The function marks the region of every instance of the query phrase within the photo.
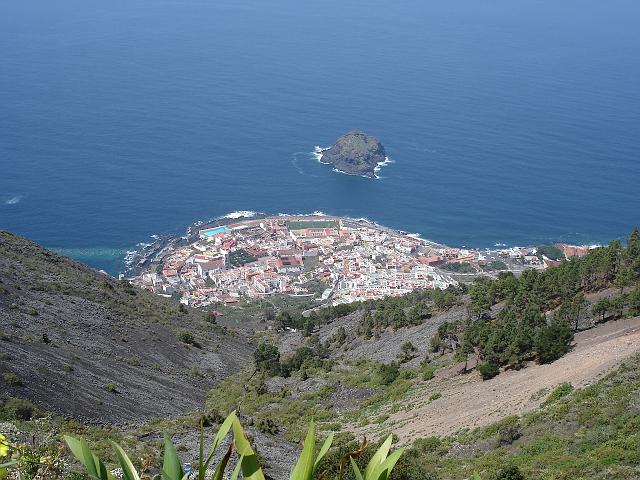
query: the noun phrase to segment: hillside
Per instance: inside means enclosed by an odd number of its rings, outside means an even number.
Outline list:
[[[418,383],[407,397],[391,408],[381,409],[378,414],[388,414],[390,418],[378,425],[370,425],[353,429],[356,435],[377,438],[380,434],[390,430],[399,436],[402,443],[410,445],[415,439],[436,435],[447,435],[465,429],[484,427],[511,415],[522,415],[537,408],[555,388],[564,383],[569,383],[576,387],[583,387],[594,383],[633,355],[640,352],[640,316],[611,322],[576,334],[574,347],[568,354],[553,363],[541,365],[532,364],[521,370],[510,370],[490,380],[482,381],[479,375],[459,375],[463,364],[457,363],[437,371],[432,381]],[[436,401],[430,400],[435,393],[440,395]]]
[[[205,320],[201,312],[189,311],[170,300],[133,287],[127,282],[119,281],[7,232],[0,232],[0,375],[1,394],[30,400],[45,410],[90,422],[113,423],[137,422],[154,417],[175,416],[201,407],[208,389],[240,368],[250,356],[252,347],[247,341]]]

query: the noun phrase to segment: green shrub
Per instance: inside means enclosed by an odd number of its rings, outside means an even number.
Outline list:
[[[177,340],[183,343],[193,345],[195,344],[195,339],[192,333],[187,330],[183,329],[179,329],[176,333],[176,336]]]
[[[415,378],[416,376],[416,372],[413,370],[407,369],[409,370],[403,370],[401,373],[400,377],[403,379],[409,380]]]
[[[275,435],[279,432],[279,428],[273,419],[268,417],[266,418],[260,418],[257,423],[256,427],[258,431],[264,434]]]
[[[413,448],[421,452],[430,453],[435,453],[442,445],[442,441],[439,437],[433,436],[417,439],[414,443]]]
[[[383,364],[379,366],[378,372],[381,384],[386,386],[394,382],[398,377],[400,372],[398,367],[394,362],[389,364]]]
[[[211,409],[206,413],[202,415],[201,420],[203,427],[208,427],[221,424],[224,420],[224,418],[217,409]]]
[[[551,245],[543,245],[537,247],[537,251],[539,255],[543,255],[552,260],[560,260],[565,258],[563,251],[559,248]]]
[[[543,405],[548,405],[555,402],[560,399],[570,394],[574,389],[571,383],[564,382],[556,387],[547,398],[543,403]]]
[[[280,354],[277,346],[269,343],[264,342],[259,344],[253,355],[256,369],[267,374],[267,375],[274,376],[279,374],[281,369],[280,364]]]
[[[37,408],[32,403],[27,400],[15,398],[9,398],[4,400],[1,406],[0,413],[0,419],[5,420],[31,420],[37,413]]]
[[[140,359],[136,356],[133,356],[129,357],[124,359],[124,360],[128,365],[135,366],[139,366],[142,364],[141,363]]]
[[[540,329],[535,341],[535,349],[538,355],[538,362],[542,364],[553,362],[561,357],[569,351],[574,337],[573,332],[568,323],[562,320],[554,320],[550,324]]]
[[[22,383],[15,373],[12,372],[8,372],[3,374],[3,378],[5,382],[11,385],[17,386],[22,385]]]
[[[115,385],[112,383],[108,383],[104,385],[103,384],[103,389],[111,393],[117,393],[117,391]]]
[[[433,394],[429,397],[429,403],[430,403],[442,397],[442,394],[439,392],[437,392]]]
[[[427,365],[422,368],[422,378],[424,381],[428,381],[434,378],[437,367],[436,367],[432,365]]]
[[[486,362],[478,366],[478,370],[483,380],[487,380],[492,378],[496,376],[501,372],[498,366],[490,362]]]
[[[525,478],[518,468],[517,466],[509,466],[500,470],[496,478],[498,480],[524,480]]]
[[[500,445],[510,445],[516,440],[522,436],[519,423],[516,421],[502,425],[498,430],[498,438]]]

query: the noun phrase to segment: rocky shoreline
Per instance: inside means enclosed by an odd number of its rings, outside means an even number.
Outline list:
[[[378,178],[377,173],[382,166],[387,165],[390,161],[386,154],[385,148],[377,138],[358,130],[354,130],[339,138],[331,147],[324,149],[316,148],[316,154],[321,163],[333,165],[335,171],[351,175],[361,176],[367,178]]]

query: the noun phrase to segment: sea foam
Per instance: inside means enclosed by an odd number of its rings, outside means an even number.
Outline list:
[[[220,217],[218,218],[226,218],[233,219],[244,218],[248,218],[253,217],[257,215],[257,212],[253,211],[243,210],[239,210],[241,211],[234,211]]]
[[[5,201],[5,204],[8,205],[13,205],[17,204],[21,201],[23,197],[21,196],[15,196]]]
[[[374,168],[374,178],[377,179],[383,178],[378,175],[378,173],[381,169],[381,168],[395,162],[386,155],[384,161],[376,163],[378,164]],[[325,162],[322,162],[322,153],[331,147],[324,148],[319,146],[315,146],[313,152],[311,152],[318,162],[325,164]],[[336,168],[331,169],[335,172],[353,176],[359,176],[365,178],[370,178],[369,176],[363,175],[350,174],[350,173],[340,170]]]

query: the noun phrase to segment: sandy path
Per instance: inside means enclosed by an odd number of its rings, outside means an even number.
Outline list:
[[[509,415],[522,414],[538,406],[547,395],[540,395],[541,389],[549,391],[562,382],[568,382],[577,387],[592,383],[633,354],[640,351],[640,317],[608,323],[576,335],[576,345],[572,352],[550,365],[531,365],[522,370],[505,372],[493,379],[483,382],[475,372],[468,375],[456,375],[457,366],[443,370],[421,390],[403,402],[404,410],[391,415],[382,425],[359,428],[354,432],[358,435],[378,436],[371,428],[393,430],[404,443],[419,437],[451,434],[465,427],[472,428],[489,424]],[[429,395],[440,391],[442,397],[428,404]]]

